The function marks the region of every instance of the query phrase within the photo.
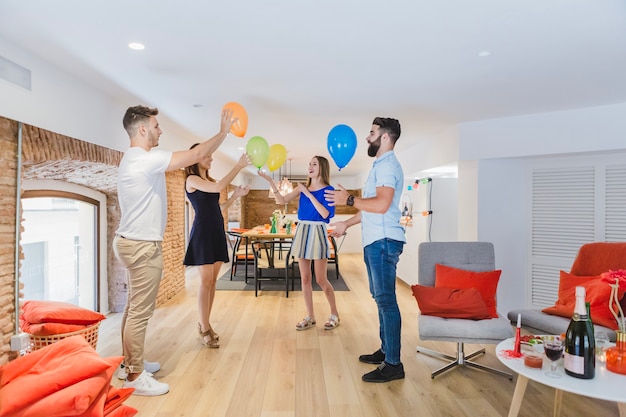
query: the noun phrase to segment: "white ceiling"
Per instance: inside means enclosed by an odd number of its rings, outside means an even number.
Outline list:
[[[397,117],[404,130],[396,149],[403,151],[421,140],[433,140],[439,132],[462,122],[626,102],[626,2],[622,0],[358,0],[304,2],[293,0],[218,2],[191,0],[56,0],[0,0],[0,36],[40,57],[78,75],[124,103],[131,98],[160,109],[161,113],[193,134],[208,137],[217,131],[219,112],[225,102],[238,101],[248,110],[249,127],[244,141],[227,140],[221,151],[234,160],[249,137],[257,135],[286,146],[294,174],[303,173],[312,154],[328,155],[326,143],[329,130],[340,122],[353,127],[359,140],[356,155],[342,174],[353,175],[370,167],[364,140],[374,116]],[[163,134],[162,147],[180,150],[180,141]],[[128,42],[143,42],[146,47],[142,53],[128,49]],[[481,51],[490,51],[490,56],[479,57]]]

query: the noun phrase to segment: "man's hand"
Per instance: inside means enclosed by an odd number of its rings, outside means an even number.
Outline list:
[[[230,132],[232,125],[239,119],[237,118],[233,118],[233,111],[228,109],[224,109],[221,114],[220,133],[222,133],[226,135]]]
[[[334,230],[330,231],[329,234],[333,237],[339,237],[345,234],[348,226],[347,225],[345,221],[338,221],[340,222],[335,222],[330,224],[330,226],[335,226]]]
[[[324,194],[326,201],[330,203],[329,206],[345,205],[350,194],[340,183],[335,190],[326,190]]]

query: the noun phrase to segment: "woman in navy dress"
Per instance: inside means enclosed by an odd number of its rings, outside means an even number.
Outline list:
[[[325,294],[330,307],[330,316],[324,325],[324,329],[329,330],[333,329],[339,325],[339,319],[336,304],[334,290],[327,276],[327,263],[330,253],[327,228],[330,218],[334,216],[334,207],[329,205],[324,196],[324,191],[335,189],[329,184],[330,178],[330,166],[328,160],[321,156],[314,156],[309,163],[307,185],[299,183],[295,190],[284,196],[280,194],[276,185],[270,176],[258,170],[259,175],[268,181],[274,193],[277,203],[285,204],[299,196],[298,215],[298,223],[292,245],[291,254],[298,259],[303,295],[307,312],[307,316],[295,325],[297,330],[304,330],[313,327],[316,323],[312,295],[312,280],[311,261],[315,271],[316,281]]]
[[[196,164],[185,169],[186,177],[185,187],[187,196],[194,208],[195,216],[183,265],[190,266],[195,266],[199,268],[201,282],[198,295],[198,306],[199,316],[198,329],[203,345],[210,348],[219,348],[219,337],[212,328],[210,322],[210,316],[215,294],[216,281],[222,264],[229,261],[226,237],[222,212],[233,203],[235,199],[248,193],[250,187],[244,186],[238,186],[230,197],[220,205],[219,200],[221,191],[228,186],[240,170],[247,166],[250,162],[245,153],[225,177],[218,181],[209,176],[209,170],[213,159],[211,155]]]

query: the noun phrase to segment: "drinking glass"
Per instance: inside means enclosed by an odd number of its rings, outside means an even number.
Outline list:
[[[609,345],[609,338],[607,333],[603,332],[598,332],[595,336],[596,356],[596,360],[601,363],[604,363],[606,360],[605,351]]]
[[[556,371],[557,366],[556,362],[562,357],[564,347],[564,343],[560,337],[554,337],[556,338],[548,339],[544,340],[544,350],[547,357],[550,361],[550,371],[546,372],[547,376],[556,378],[560,378],[562,375]]]

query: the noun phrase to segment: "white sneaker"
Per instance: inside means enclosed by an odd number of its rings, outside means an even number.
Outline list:
[[[134,388],[133,394],[145,396],[157,396],[165,394],[169,391],[169,384],[157,381],[144,370],[139,376],[138,378],[133,381],[126,380],[123,385],[123,388]]]
[[[161,367],[158,362],[151,362],[144,360],[144,369],[151,377],[155,373],[159,371]],[[117,374],[117,378],[121,380],[125,380],[128,374],[127,369],[123,363],[119,366]]]

